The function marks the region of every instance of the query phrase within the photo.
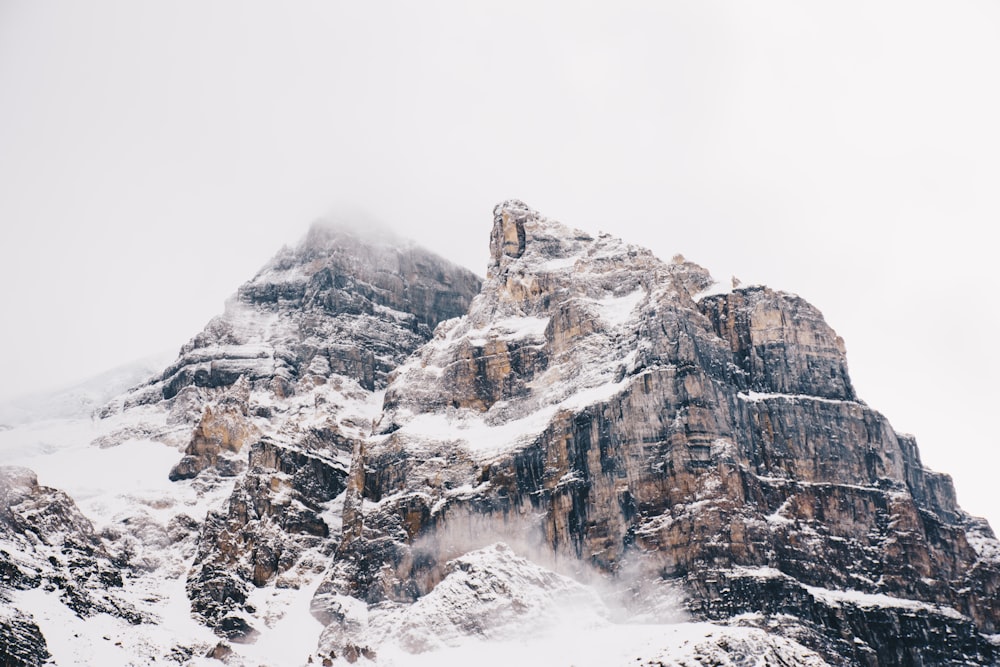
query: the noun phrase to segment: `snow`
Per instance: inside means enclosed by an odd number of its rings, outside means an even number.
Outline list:
[[[173,447],[146,439],[128,439],[116,446],[104,448],[92,446],[92,441],[130,423],[130,419],[120,415],[106,420],[56,420],[36,423],[0,432],[0,464],[26,467],[36,472],[39,484],[63,490],[74,499],[83,513],[93,520],[133,511],[137,504],[151,509],[172,508],[171,514],[176,513],[176,505],[182,505],[189,514],[200,511],[202,516],[212,500],[229,495],[232,484],[224,485],[210,498],[203,498],[187,483],[170,483],[167,473],[182,455]],[[136,417],[157,417],[150,411],[137,411],[131,418],[133,425]]]
[[[620,326],[626,322],[635,308],[647,295],[646,290],[638,289],[626,295],[618,297],[609,297],[594,302],[601,318],[614,327]]]
[[[881,594],[869,593],[853,590],[836,590],[802,584],[779,570],[769,567],[736,567],[729,570],[734,576],[764,579],[787,579],[799,584],[816,599],[832,606],[847,604],[863,608],[877,607],[902,609],[910,611],[924,611],[928,613],[941,615],[960,620],[969,620],[953,608]]]
[[[714,282],[708,287],[692,296],[692,297],[695,302],[699,302],[703,299],[710,296],[723,295],[731,294],[733,291],[733,287],[722,282],[717,281]]]
[[[252,665],[305,665],[316,645],[324,626],[310,613],[310,603],[319,584],[319,577],[314,581],[297,589],[269,587],[252,590],[249,602],[259,610],[265,610],[265,616],[270,616],[270,621],[266,627],[257,627],[261,634],[253,644],[233,645],[234,653]]]
[[[210,485],[193,481],[170,483],[167,473],[182,454],[174,447],[142,437],[128,437],[114,446],[98,447],[93,440],[117,432],[148,433],[166,425],[166,411],[157,407],[134,408],[104,420],[78,419],[39,422],[0,432],[0,466],[23,466],[37,472],[39,484],[66,491],[99,532],[106,527],[116,532],[126,520],[136,534],[165,535],[168,522],[181,512],[200,519],[230,495],[234,479]],[[108,594],[157,622],[134,625],[123,619],[101,614],[86,618],[79,617],[59,600],[59,591],[47,591],[42,587],[13,593],[16,608],[32,615],[45,637],[56,664],[65,667],[92,665],[110,666],[147,665],[168,655],[179,644],[196,648],[195,659],[217,643],[219,639],[192,618],[184,580],[194,554],[185,554],[185,543],[161,547],[155,539],[146,545],[140,536],[134,563],[152,568],[123,571],[124,589],[109,589]],[[110,548],[122,546],[112,542]]]
[[[362,660],[357,663],[393,667],[421,667],[541,665],[584,667],[669,666],[676,667],[787,664],[825,665],[814,653],[795,643],[754,628],[724,626],[701,622],[646,622],[651,616],[635,609],[631,616],[617,616],[603,601],[596,588],[548,570],[519,556],[502,543],[471,552],[451,562],[449,574],[433,591],[411,605],[374,605],[367,610],[352,608],[350,616],[356,626],[368,629],[351,641],[376,648],[376,660]],[[678,610],[665,616],[678,617]]]
[[[427,653],[411,654],[395,645],[380,650],[377,664],[383,667],[456,667],[470,665],[481,667],[509,667],[513,665],[550,665],[554,667],[702,667],[707,664],[723,667],[765,667],[772,664],[791,664],[817,667],[826,664],[818,655],[789,640],[770,635],[759,629],[721,626],[708,623],[644,624],[608,624],[601,626],[578,626],[571,614],[561,623],[541,634],[497,641],[469,638],[458,645]]]
[[[154,605],[161,622],[153,624],[133,625],[122,619],[105,614],[100,614],[84,619],[74,613],[59,600],[58,592],[47,592],[42,587],[24,591],[15,591],[12,597],[20,610],[31,614],[44,633],[49,650],[55,663],[61,667],[89,667],[96,664],[105,667],[143,667],[168,654],[179,641],[189,646],[203,647],[202,652],[219,641],[211,631],[195,622],[191,616],[182,578],[162,582],[161,591],[168,594]],[[206,661],[186,664],[213,664]]]
[[[804,401],[840,405],[860,405],[858,401],[835,399],[805,394],[766,393],[762,392],[749,391],[737,393],[737,397],[742,400],[750,402],[759,402],[777,399],[794,402],[799,401]]]
[[[765,393],[752,391],[742,392],[737,394],[739,399],[750,402],[758,402],[776,399],[780,399],[794,402],[800,400],[833,404],[839,404],[858,405],[856,401],[833,399],[804,394]]]
[[[423,413],[416,416],[403,427],[406,434],[415,438],[439,441],[462,440],[470,452],[480,458],[489,458],[528,442],[544,430],[558,410],[554,405],[543,409],[531,412],[525,417],[497,425],[489,425],[481,418],[471,413],[457,414],[453,412],[439,413]]]
[[[773,579],[790,578],[778,569],[764,566],[759,567],[739,566],[730,570],[734,576],[743,577],[747,577],[759,579]]]
[[[765,517],[766,522],[773,525],[783,525],[794,524],[793,520],[783,515],[789,508],[792,498],[789,496],[775,512]]]
[[[546,317],[526,317],[510,317],[491,322],[489,326],[481,328],[464,330],[460,327],[451,328],[447,332],[445,340],[449,345],[464,339],[477,346],[483,346],[493,340],[508,341],[530,338],[538,339],[543,337],[549,322],[550,318]]]
[[[966,537],[970,545],[976,552],[980,559],[1000,563],[1000,541],[987,535],[977,526],[974,524],[966,530]]]
[[[835,606],[846,604],[864,608],[878,607],[903,609],[911,611],[920,611],[947,616],[959,620],[969,620],[953,608],[879,594],[866,593],[853,590],[835,590],[808,586],[804,586],[814,598]]]
[[[581,260],[581,254],[574,254],[564,257],[559,257],[550,259],[538,265],[537,269],[539,273],[552,273],[561,271],[572,268]]]
[[[580,390],[558,404],[558,408],[563,409],[578,410],[591,405],[608,400],[622,392],[635,378],[633,377],[628,377],[616,383],[609,382],[604,384]]]
[[[609,399],[621,393],[634,378],[630,377],[616,383],[608,383],[580,390],[556,404],[526,410],[527,416],[497,424],[489,424],[483,414],[466,410],[454,410],[421,413],[410,418],[400,430],[412,440],[408,440],[408,445],[417,445],[421,441],[445,442],[460,441],[477,460],[483,461],[529,443],[544,431],[561,410],[577,410]]]

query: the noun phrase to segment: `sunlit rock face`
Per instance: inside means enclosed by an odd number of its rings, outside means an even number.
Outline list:
[[[392,376],[374,433],[356,453],[347,483],[338,560],[317,600],[343,593],[373,603],[421,600],[445,577],[447,561],[497,538],[531,546],[559,562],[590,566],[610,576],[682,583],[690,612],[705,619],[739,618],[795,638],[842,664],[945,664],[962,656],[988,665],[996,651],[986,637],[1000,631],[1000,566],[991,529],[960,511],[949,478],[923,468],[913,439],[896,434],[883,416],[858,400],[848,375],[844,344],[813,306],[796,296],[762,287],[718,290],[707,271],[679,257],[668,263],[608,235],[591,236],[545,218],[519,201],[507,201],[495,209],[488,278],[463,319],[449,321]]]

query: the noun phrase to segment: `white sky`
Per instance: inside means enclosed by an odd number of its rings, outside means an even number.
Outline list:
[[[992,488],[1000,459],[996,425],[1000,364],[994,350],[1000,320],[993,289],[1000,191],[1000,4],[990,1],[692,2],[296,2],[0,0],[0,280],[4,286],[0,335],[0,398],[65,384],[136,358],[182,345],[222,308],[223,301],[283,244],[296,242],[312,220],[330,211],[357,212],[384,221],[432,249],[483,274],[493,203],[513,196],[572,226],[608,231],[653,248],[663,259],[680,252],[727,280],[730,275],[799,293],[818,306],[847,342],[853,379],[865,401],[888,415],[897,429],[917,434],[926,464],[955,475],[963,507],[1000,523],[1000,500]]]

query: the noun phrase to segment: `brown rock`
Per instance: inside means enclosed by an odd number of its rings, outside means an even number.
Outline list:
[[[988,660],[993,650],[984,636],[1000,629],[1000,563],[981,558],[969,541],[994,539],[991,531],[959,510],[949,478],[922,468],[913,440],[896,434],[883,416],[857,400],[848,375],[843,342],[812,306],[795,296],[753,286],[696,300],[710,281],[705,271],[681,258],[669,265],[607,236],[591,237],[545,220],[519,202],[506,202],[495,211],[489,279],[464,320],[449,323],[394,377],[374,439],[355,449],[337,577],[320,589],[340,590],[369,601],[415,599],[437,585],[446,560],[495,539],[541,541],[556,557],[585,562],[613,576],[627,570],[650,579],[667,578],[687,586],[689,609],[704,617],[725,618],[749,612],[793,615],[802,634],[833,660],[858,659],[852,638],[871,649],[876,664],[911,664],[930,654],[916,642],[897,641],[889,628],[910,622],[902,608],[841,607],[809,590],[849,590],[923,602],[913,632],[968,638],[943,651]],[[971,620],[935,611],[935,604],[950,607]]]

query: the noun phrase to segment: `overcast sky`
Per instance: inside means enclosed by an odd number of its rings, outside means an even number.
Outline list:
[[[479,273],[484,274],[493,203],[513,196],[572,226],[609,232],[652,248],[664,259],[680,252],[716,274],[799,293],[819,307],[847,343],[852,376],[861,395],[899,430],[916,433],[926,464],[955,475],[962,505],[998,525],[997,342],[1000,320],[994,291],[1000,195],[1000,4],[994,2],[743,2],[427,2],[0,1],[0,279],[4,288],[0,332],[0,398],[67,384],[138,357],[180,347],[222,308],[224,300],[282,245],[295,243],[313,220],[329,213],[373,217]]]

